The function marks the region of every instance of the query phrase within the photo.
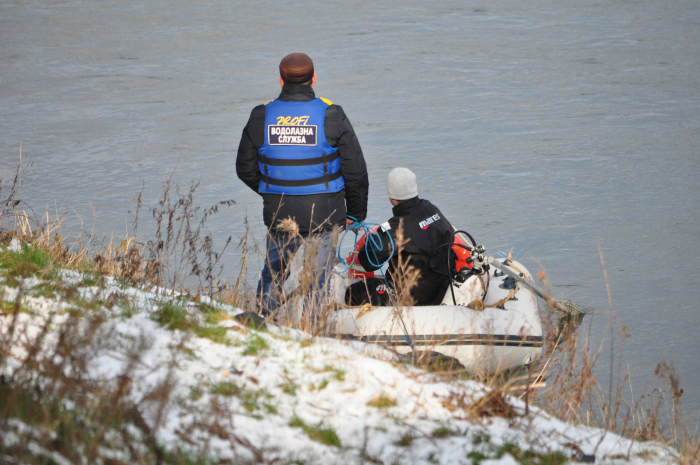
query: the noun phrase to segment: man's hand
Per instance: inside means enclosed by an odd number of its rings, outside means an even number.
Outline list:
[[[354,220],[350,219],[351,218],[346,218],[345,229],[347,230],[352,223],[354,223]]]

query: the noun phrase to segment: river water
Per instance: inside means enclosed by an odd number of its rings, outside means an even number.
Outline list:
[[[278,95],[277,65],[284,54],[302,50],[314,58],[318,79],[316,93],[342,105],[355,127],[369,166],[370,186],[370,221],[384,221],[391,215],[384,182],[389,169],[404,165],[418,173],[421,195],[437,204],[453,224],[469,231],[490,250],[521,250],[531,270],[545,269],[556,295],[595,310],[589,319],[593,344],[601,345],[600,380],[607,373],[608,301],[596,240],[605,256],[617,329],[627,326],[622,358],[631,371],[635,394],[655,386],[653,371],[659,360],[673,360],[681,376],[686,411],[700,410],[699,329],[700,265],[700,85],[700,5],[697,1],[543,0],[336,2],[71,0],[5,1],[0,2],[0,175],[10,175],[21,153],[35,163],[22,189],[22,198],[38,211],[70,210],[63,233],[82,229],[123,238],[127,213],[143,184],[146,203],[154,204],[164,179],[178,163],[177,182],[201,177],[198,202],[204,205],[232,197],[238,203],[209,224],[218,241],[242,236],[246,214],[253,224],[260,224],[261,200],[236,179],[234,161],[240,133],[253,107]],[[224,276],[235,276],[238,258],[232,249],[226,256]]]

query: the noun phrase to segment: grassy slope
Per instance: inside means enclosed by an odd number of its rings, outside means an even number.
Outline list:
[[[123,281],[101,274],[89,262],[67,269],[67,262],[47,248],[23,246],[16,252],[0,247],[0,435],[0,461],[34,463],[477,463],[489,458],[501,463],[556,464],[594,452],[599,462],[668,463],[674,455],[656,444],[637,443],[594,429],[564,424],[534,407],[526,417],[523,403],[506,397],[509,408],[499,413],[474,399],[491,398],[489,389],[471,380],[444,381],[418,369],[399,365],[392,354],[374,346],[309,337],[300,332],[272,327],[269,332],[249,330],[231,319],[239,310],[212,301],[171,295],[159,289],[138,289]]]

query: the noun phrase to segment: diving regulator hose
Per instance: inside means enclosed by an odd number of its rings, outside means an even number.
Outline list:
[[[361,222],[351,216],[346,217],[354,221],[345,230],[338,244],[337,256],[346,268],[338,273],[343,274],[347,272],[353,263],[348,263],[341,257],[341,250],[342,244],[349,230],[355,233],[353,251],[358,254],[357,245],[361,230],[366,238],[365,252],[369,263],[374,267],[381,270],[381,267],[390,261],[395,251],[395,247],[393,239],[386,229],[381,225],[377,223],[371,223]],[[383,250],[384,245],[378,233],[378,228],[382,228],[387,234],[391,251],[388,258],[384,261],[380,261],[376,253]]]

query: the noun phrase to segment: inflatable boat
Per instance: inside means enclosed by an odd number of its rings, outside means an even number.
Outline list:
[[[344,263],[336,264],[331,285],[331,297],[337,309],[330,320],[327,335],[358,340],[391,348],[400,354],[413,354],[438,353],[457,360],[470,373],[489,373],[526,366],[539,357],[543,346],[543,333],[537,296],[544,297],[536,288],[531,275],[522,263],[513,260],[511,255],[498,259],[486,256],[482,246],[477,246],[467,233],[473,244],[469,245],[464,235],[458,234],[452,237],[457,243],[452,247],[457,255],[467,249],[469,269],[463,267],[459,274],[450,277],[451,284],[440,305],[416,306],[384,306],[374,307],[368,304],[357,307],[345,306],[345,291],[350,285],[367,276],[352,254],[360,250],[359,244]],[[303,264],[293,265],[285,287],[287,293],[296,286],[295,278]],[[300,316],[302,310],[297,304],[296,310]]]
[[[499,269],[508,267],[518,276],[522,274],[522,279],[532,282],[532,276],[520,262],[493,259],[491,266],[460,284],[453,302],[452,293],[448,291],[441,305],[420,306],[372,307],[368,305],[355,308],[342,308],[335,312],[335,333],[342,336],[349,336],[368,343],[385,345],[402,354],[433,352],[456,358],[468,372],[488,373],[515,368],[529,364],[541,355],[543,343],[543,333],[537,297],[534,293],[515,279]],[[346,275],[337,274],[334,283],[334,299],[342,304],[346,288],[356,279]],[[336,266],[337,273],[343,269]]]

